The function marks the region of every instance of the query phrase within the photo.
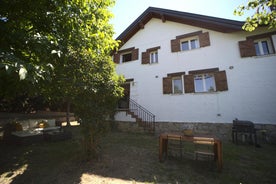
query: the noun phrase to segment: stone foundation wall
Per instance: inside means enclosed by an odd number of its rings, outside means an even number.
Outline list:
[[[138,123],[134,122],[119,121],[115,121],[115,123],[114,121],[115,127],[112,127],[120,131],[124,132],[139,133],[144,133],[144,129],[143,128],[138,126]]]
[[[181,132],[186,129],[192,129],[194,133],[194,134],[205,135],[214,135],[219,138],[224,140],[226,139],[230,139],[231,137],[231,132],[232,124],[226,123],[188,123],[172,122],[157,122],[155,128],[156,133],[159,134],[163,132]]]
[[[192,129],[194,133],[195,134],[210,135],[214,135],[219,138],[225,141],[231,141],[232,139],[232,133],[231,135],[232,127],[232,123],[200,123],[182,122],[184,123],[176,122],[156,122],[155,127],[155,135],[159,136],[158,135],[165,132],[181,132],[186,129]],[[255,128],[261,130],[265,130],[263,131],[257,131],[258,140],[261,142],[266,141],[276,144],[276,125],[268,124],[255,124]],[[116,122],[116,128],[121,131],[127,132],[131,132],[140,133],[144,132],[143,128],[138,126],[139,125],[135,122]]]

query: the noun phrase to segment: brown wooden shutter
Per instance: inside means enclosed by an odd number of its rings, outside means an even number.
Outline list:
[[[194,85],[194,75],[185,75],[184,77],[184,81],[185,93],[193,93],[195,92]]]
[[[207,32],[199,34],[199,39],[200,47],[203,47],[210,46],[210,43],[209,32]]]
[[[139,49],[137,48],[138,49],[133,49],[132,52],[132,60],[138,60],[139,56]]]
[[[163,94],[171,94],[172,92],[172,78],[170,77],[164,77],[163,80]]]
[[[149,64],[150,62],[150,56],[148,52],[142,52],[142,64]]]
[[[216,72],[215,75],[216,91],[224,91],[228,90],[228,86],[227,82],[226,71],[219,71],[221,72]]]
[[[239,41],[239,45],[240,53],[241,57],[247,57],[256,56],[256,51],[254,45],[254,41],[250,39],[251,40]]]
[[[114,54],[113,59],[115,63],[119,64],[120,62],[120,55],[121,54],[118,53]]]
[[[173,39],[175,40],[171,40],[171,52],[176,52],[180,51],[180,43],[179,39]]]

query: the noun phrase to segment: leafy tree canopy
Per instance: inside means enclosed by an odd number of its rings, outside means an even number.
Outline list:
[[[122,94],[122,88],[119,87],[123,79],[116,75],[114,64],[111,57],[111,52],[118,47],[118,42],[112,38],[114,33],[113,28],[108,22],[112,16],[108,8],[114,4],[114,0],[40,0],[36,1],[32,0],[0,0],[0,48],[0,100],[4,100],[24,94],[31,95],[42,96],[49,101],[65,101],[74,105],[74,111],[78,116],[82,118],[85,135],[85,143],[87,151],[91,154],[96,150],[99,137],[104,129],[102,123],[113,111],[117,100]]]
[[[0,73],[3,79],[5,78],[10,80],[0,80],[1,84],[0,98],[18,95],[20,92],[37,93],[42,93],[51,100],[63,98],[73,100],[78,93],[83,90],[96,93],[103,89],[109,90],[108,94],[119,95],[118,88],[119,80],[114,71],[114,67],[109,53],[116,48],[119,44],[112,38],[114,31],[108,20],[113,16],[107,9],[114,4],[114,0],[41,0],[37,1],[29,0],[1,0],[0,5]]]
[[[234,12],[235,15],[243,15],[245,11],[248,11],[253,10],[254,14],[250,17],[247,18],[245,23],[242,28],[247,31],[253,31],[260,25],[262,25],[269,26],[270,30],[272,28],[276,28],[276,0],[249,0],[247,4],[248,5],[242,5],[237,8]]]

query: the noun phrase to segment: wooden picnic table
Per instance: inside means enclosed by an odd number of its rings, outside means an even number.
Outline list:
[[[161,162],[163,161],[165,156],[167,156],[168,148],[168,140],[170,139],[174,140],[178,140],[190,142],[194,142],[194,143],[202,141],[212,140],[214,143],[214,152],[215,160],[217,164],[218,171],[221,171],[223,166],[223,159],[222,148],[222,144],[221,140],[211,136],[187,136],[183,134],[179,133],[164,133],[159,136],[159,161]]]

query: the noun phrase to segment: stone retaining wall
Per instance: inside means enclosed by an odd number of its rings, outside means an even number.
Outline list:
[[[219,138],[225,141],[231,141],[232,139],[231,133],[232,127],[232,123],[200,123],[182,122],[184,123],[176,122],[156,122],[155,127],[155,135],[157,135],[157,137],[160,133],[167,132],[181,132],[186,129],[192,129],[195,134],[212,135],[214,135]],[[276,125],[268,124],[255,124],[255,128],[262,130],[266,130],[264,131],[257,131],[258,138],[261,142],[266,140],[264,139],[266,139],[271,143],[272,143],[276,144]],[[116,122],[116,128],[121,131],[127,132],[131,132],[140,133],[144,132],[143,128],[138,126],[139,125],[135,122]]]
[[[232,124],[226,123],[187,123],[169,122],[156,122],[155,129],[156,133],[159,134],[163,132],[181,132],[186,129],[192,129],[194,133],[194,134],[209,135],[214,135],[219,138],[224,139],[229,139],[231,135],[231,130]]]

